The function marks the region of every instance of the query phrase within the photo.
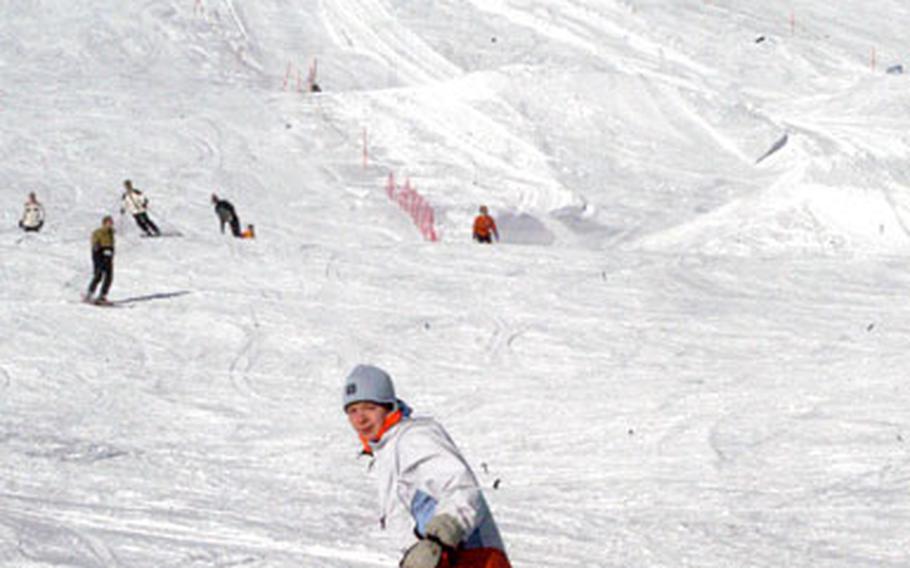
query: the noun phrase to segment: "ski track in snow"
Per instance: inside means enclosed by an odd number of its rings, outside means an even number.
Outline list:
[[[47,206],[48,224],[37,236],[0,229],[0,566],[394,566],[409,539],[377,530],[374,489],[338,403],[340,378],[356,362],[387,366],[408,403],[440,418],[469,458],[492,506],[515,566],[845,566],[906,567],[910,562],[910,456],[907,451],[908,215],[905,78],[868,69],[868,47],[876,44],[883,66],[899,55],[910,11],[899,2],[838,7],[817,1],[716,4],[579,0],[408,3],[395,0],[203,1],[139,3],[10,4],[0,25],[1,223],[14,229],[25,194],[34,189]],[[103,213],[116,213],[122,180],[129,177],[151,197],[151,218],[181,238],[141,239],[132,218],[118,217],[113,297],[131,309],[100,309],[78,302],[91,273],[87,237]],[[437,208],[442,243],[427,244],[382,190],[389,171],[412,180]],[[527,245],[504,224],[503,246],[470,245],[469,224],[478,204],[535,220]],[[208,198],[212,191],[231,200],[259,238],[243,242],[221,234]],[[320,95],[281,88],[288,64],[303,69],[318,56]],[[369,132],[369,164],[361,165],[361,132]],[[795,35],[786,27],[791,8],[799,19]],[[788,144],[755,164],[784,135]]]

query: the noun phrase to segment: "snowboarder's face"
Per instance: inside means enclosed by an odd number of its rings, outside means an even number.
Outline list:
[[[349,421],[356,432],[362,437],[371,441],[376,441],[387,417],[391,412],[387,407],[371,402],[359,402],[351,404],[347,407],[346,411]]]

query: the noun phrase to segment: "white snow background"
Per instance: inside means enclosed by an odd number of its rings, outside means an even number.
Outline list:
[[[339,403],[342,377],[356,362],[376,362],[394,374],[401,397],[444,423],[479,475],[516,567],[908,567],[910,558],[910,76],[885,72],[893,64],[910,64],[910,4],[903,0],[0,0],[0,565],[20,567],[331,567],[396,566],[399,542],[378,529],[374,488]],[[151,218],[184,238],[140,239],[132,220],[119,218],[112,299],[126,302],[119,308],[99,309],[78,302],[91,274],[88,237],[105,213],[117,214],[121,182],[128,177],[151,198]],[[437,209],[441,241],[428,243],[382,190],[389,171],[410,180]],[[232,201],[259,239],[243,242],[221,235],[208,196],[214,191]],[[485,248],[470,242],[470,220],[483,202],[501,222],[503,244]],[[24,235],[15,226],[29,190],[45,203],[49,222],[40,234]],[[296,83],[316,57],[322,94],[298,93]]]

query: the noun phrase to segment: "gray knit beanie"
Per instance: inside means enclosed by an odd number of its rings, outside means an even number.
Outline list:
[[[383,370],[375,366],[362,364],[356,366],[348,375],[346,379],[343,394],[343,406],[345,410],[350,404],[366,401],[397,406],[397,401],[391,377]]]

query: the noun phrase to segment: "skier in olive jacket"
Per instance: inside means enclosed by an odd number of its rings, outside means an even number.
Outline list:
[[[93,302],[92,297],[99,284],[102,284],[100,294],[94,303],[108,303],[107,295],[112,283],[113,275],[114,235],[114,224],[112,216],[104,216],[102,226],[94,231],[91,238],[91,248],[94,273],[86,294],[83,299],[88,302]]]

